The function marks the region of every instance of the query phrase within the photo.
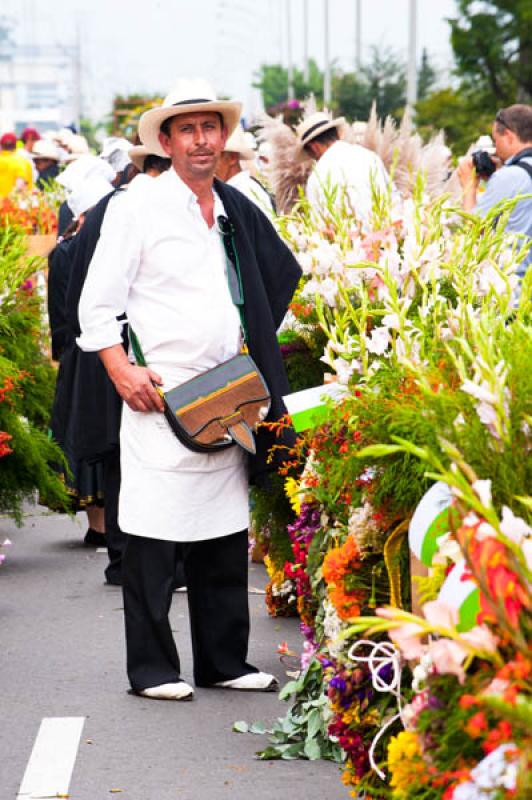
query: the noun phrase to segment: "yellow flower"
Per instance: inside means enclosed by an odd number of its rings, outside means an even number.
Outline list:
[[[294,478],[288,477],[285,482],[284,486],[285,492],[296,515],[301,514],[301,508],[300,487],[298,482]]]
[[[392,738],[388,746],[388,768],[391,774],[390,783],[393,789],[393,797],[397,798],[408,797],[413,785],[425,782],[423,755],[419,739],[416,733],[408,731],[403,731],[396,736]]]

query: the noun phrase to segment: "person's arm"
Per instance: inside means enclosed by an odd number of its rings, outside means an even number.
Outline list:
[[[101,228],[100,237],[88,270],[79,305],[79,319],[82,333],[77,342],[81,349],[90,352],[98,352],[106,370],[119,395],[135,411],[163,411],[163,403],[153,384],[162,384],[162,379],[158,374],[147,368],[130,364],[122,346],[121,323],[116,319],[126,311],[129,288],[138,269],[141,251],[140,224],[125,197],[117,197],[110,202]]]

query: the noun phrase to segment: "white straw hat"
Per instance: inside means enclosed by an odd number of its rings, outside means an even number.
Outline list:
[[[143,173],[145,160],[148,155],[156,155],[151,153],[147,147],[143,145],[137,145],[130,147],[128,153],[130,160],[139,171]]]
[[[246,140],[246,135],[241,125],[239,124],[227,140],[224,148],[224,152],[231,152],[239,154],[242,159],[247,160],[251,160],[255,158],[255,153]]]
[[[87,155],[90,153],[88,142],[84,136],[77,134],[74,134],[65,142],[65,146],[69,151],[63,160],[68,163],[78,159],[82,156]]]
[[[296,129],[297,141],[297,150],[301,153],[306,145],[315,138],[319,136],[326,131],[335,128],[339,129],[343,127],[345,123],[345,119],[341,117],[333,119],[325,112],[319,111],[302,120]]]
[[[229,136],[239,123],[241,111],[241,104],[237,102],[218,100],[214,91],[208,82],[202,79],[180,79],[165,98],[162,106],[143,112],[139,122],[138,133],[143,144],[149,149],[150,153],[168,158],[159,141],[160,126],[165,120],[177,115],[198,112],[217,112],[221,114]]]
[[[53,142],[45,139],[41,139],[34,143],[34,146],[30,156],[34,159],[48,159],[56,161],[60,161],[60,154],[57,148]]]

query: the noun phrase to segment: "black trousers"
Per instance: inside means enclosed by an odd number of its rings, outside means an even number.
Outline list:
[[[106,455],[104,461],[104,511],[105,515],[106,539],[109,561],[105,571],[106,580],[110,583],[120,585],[122,580],[122,559],[127,536],[121,531],[118,522],[118,503],[121,479],[120,462],[120,450],[118,447]]]
[[[197,686],[206,686],[258,671],[246,662],[249,636],[248,577],[248,541],[247,530],[215,539],[182,544],[131,535],[127,539],[122,565],[128,678],[134,691],[180,680],[180,661],[171,630],[169,617],[176,564],[182,552],[187,587],[195,682]]]

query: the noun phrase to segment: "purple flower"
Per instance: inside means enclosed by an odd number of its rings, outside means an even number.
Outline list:
[[[340,692],[345,692],[346,688],[346,681],[339,676],[335,676],[330,680],[329,685],[333,688]]]

